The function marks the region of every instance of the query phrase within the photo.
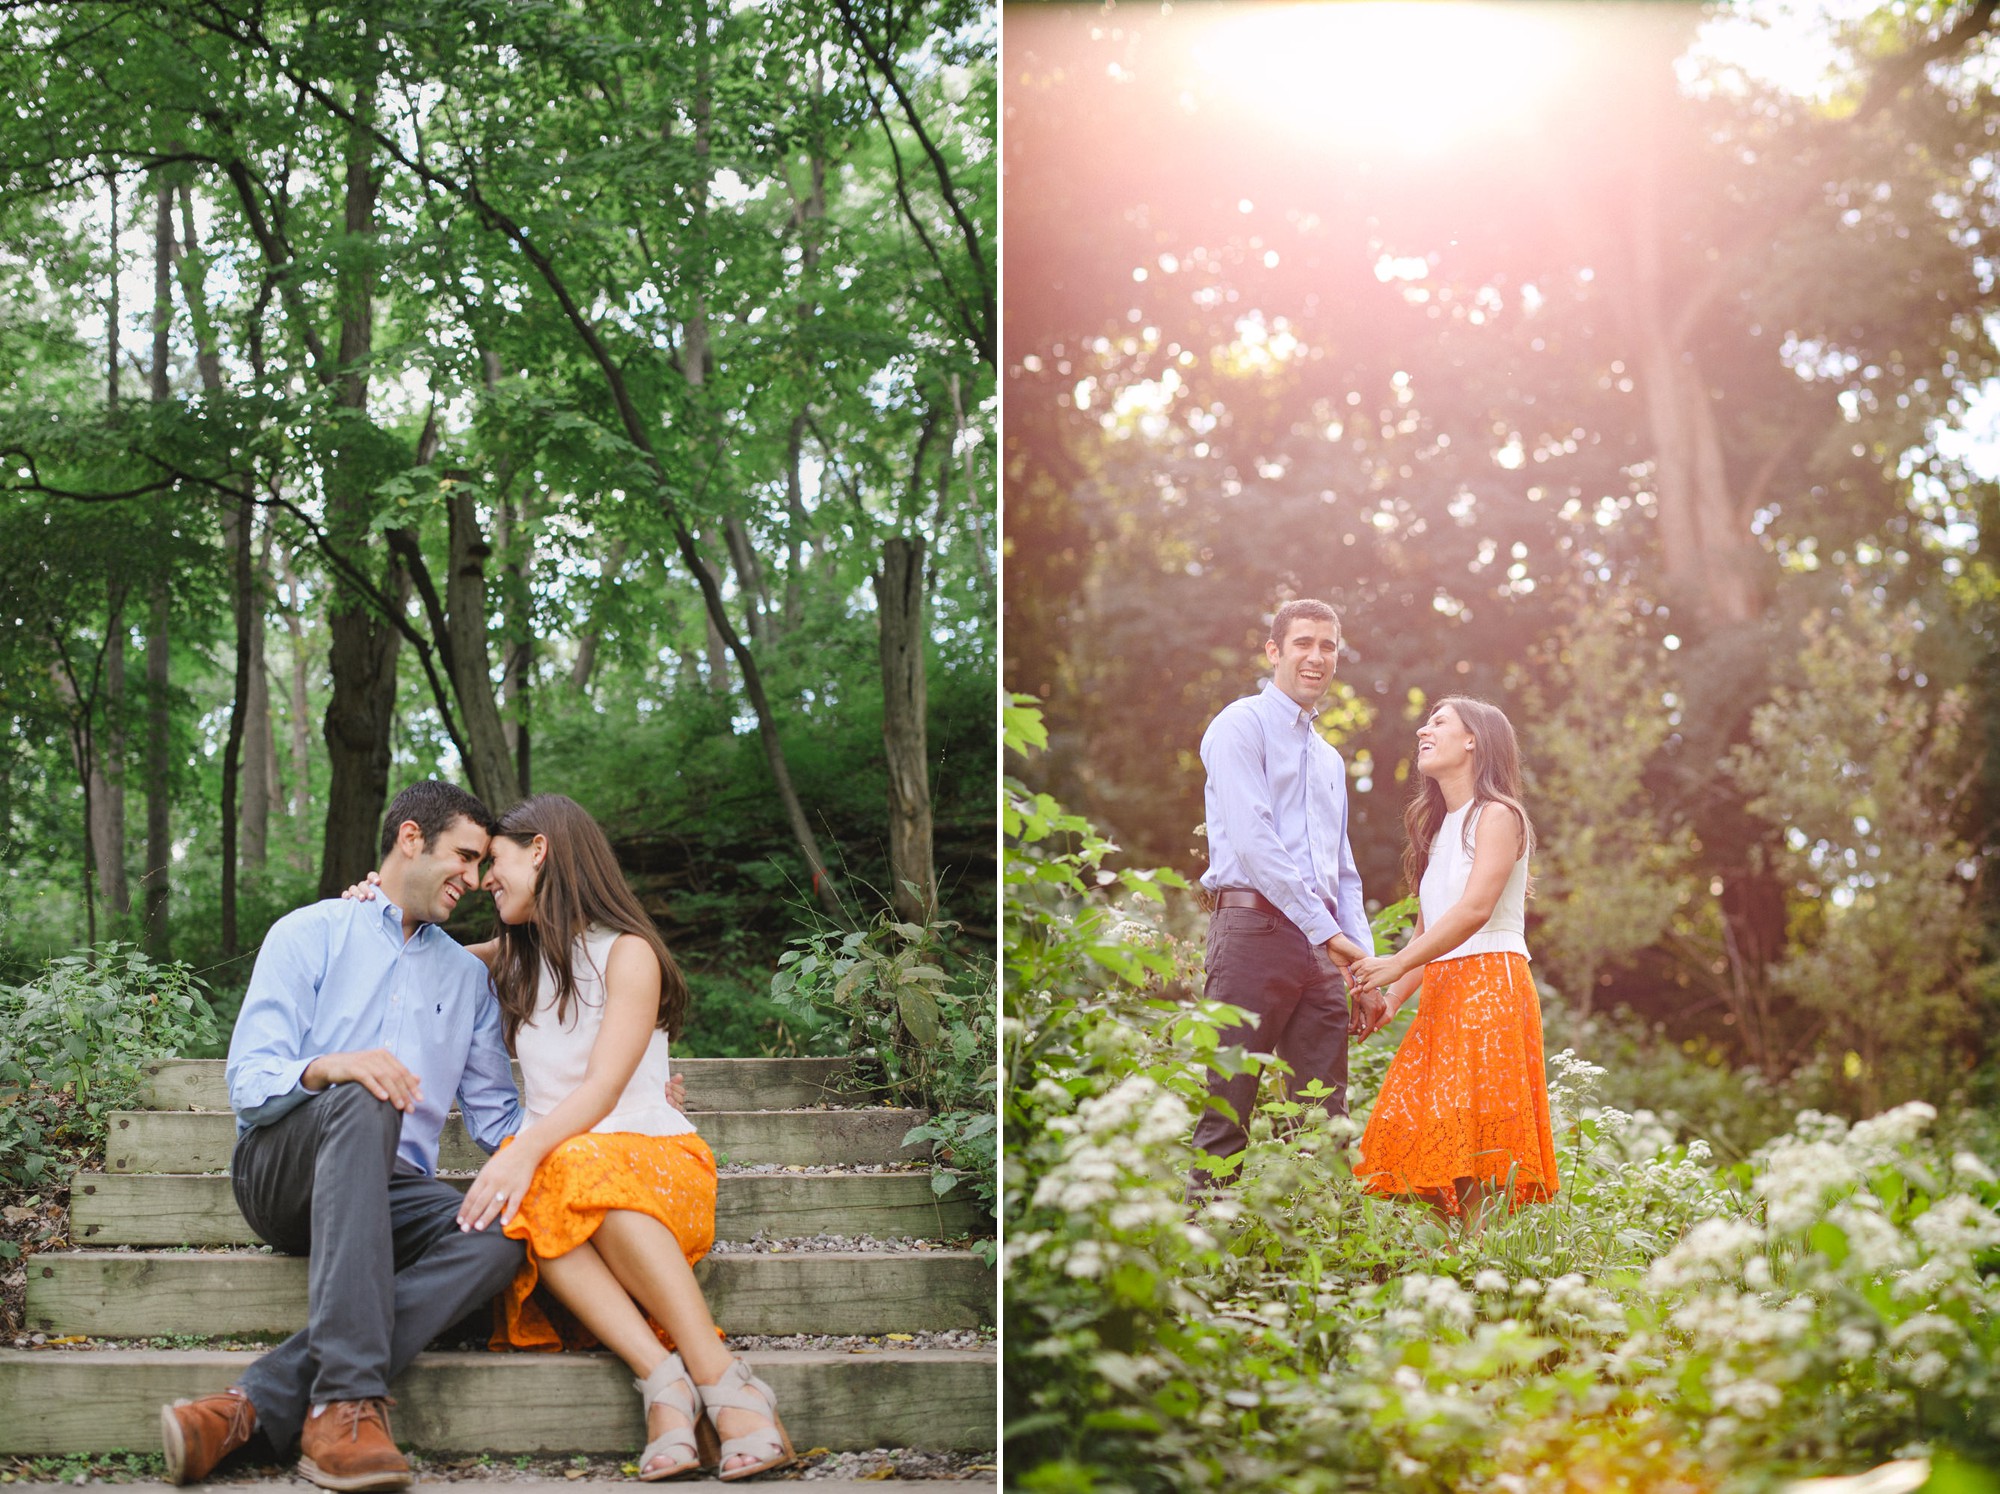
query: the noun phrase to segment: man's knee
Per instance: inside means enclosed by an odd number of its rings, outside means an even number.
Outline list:
[[[477,1285],[471,1295],[493,1295],[511,1281],[522,1263],[525,1251],[524,1243],[501,1234],[496,1226],[484,1231],[470,1231],[462,1236],[470,1263],[467,1273],[477,1279]]]
[[[337,1119],[351,1125],[375,1124],[400,1130],[402,1114],[392,1102],[376,1097],[360,1083],[339,1083],[328,1088],[314,1103],[321,1108],[323,1122]]]

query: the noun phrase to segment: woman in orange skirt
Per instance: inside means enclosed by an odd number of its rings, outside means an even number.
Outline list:
[[[1476,1235],[1489,1205],[1505,1192],[1512,1206],[1550,1199],[1559,1188],[1543,1059],[1540,1009],[1523,935],[1532,827],[1521,798],[1519,754],[1514,731],[1502,712],[1484,701],[1454,696],[1439,703],[1418,733],[1419,786],[1406,812],[1405,878],[1419,892],[1420,914],[1412,940],[1394,956],[1363,959],[1350,967],[1349,980],[1363,995],[1354,1036],[1367,1037],[1386,1023],[1421,988],[1419,1012],[1393,1059],[1362,1137],[1357,1171],[1372,1193],[1417,1196]]]
[[[686,985],[652,923],[626,885],[602,830],[574,800],[542,794],[503,815],[493,839],[487,887],[503,925],[491,945],[476,947],[493,968],[506,1040],[521,1063],[526,1105],[522,1128],[481,1168],[458,1218],[462,1229],[485,1229],[498,1219],[507,1235],[527,1242],[527,1260],[502,1302],[494,1346],[558,1349],[579,1339],[578,1325],[632,1368],[647,1414],[649,1443],[640,1456],[640,1478],[650,1481],[718,1465],[723,1480],[745,1477],[795,1460],[769,1388],[724,1347],[691,1268],[713,1245],[717,1171],[710,1151],[668,1096],[668,1036],[679,1033]],[[545,1285],[575,1323],[553,1324],[534,1292]]]

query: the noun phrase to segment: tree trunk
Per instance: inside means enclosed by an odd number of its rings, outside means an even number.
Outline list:
[[[125,690],[125,626],[122,614],[122,598],[115,597],[107,625],[103,711],[105,720],[103,746],[91,766],[92,834],[100,888],[107,910],[120,915],[130,914],[131,906],[125,861],[126,855],[124,773],[125,735],[122,720]]]
[[[878,604],[879,649],[883,697],[883,734],[887,774],[893,906],[900,917],[915,924],[928,920],[935,908],[932,819],[926,737],[925,610],[925,539],[898,535],[884,541],[881,569],[872,578]]]
[[[304,605],[298,580],[287,555],[279,568],[288,594],[283,614],[290,644],[289,673],[289,740],[292,769],[291,808],[293,840],[300,845],[299,870],[307,870],[310,865],[300,834],[311,803],[310,705],[307,677],[307,650],[302,614]]]
[[[270,526],[266,523],[261,551],[251,564],[247,645],[248,664],[241,769],[242,862],[247,866],[261,868],[267,863],[269,826],[275,782],[275,752],[272,729],[269,681],[266,663],[264,600],[270,548]],[[245,512],[254,519],[254,509]]]
[[[802,486],[803,439],[808,420],[803,412],[793,418],[788,435],[787,458],[787,544],[783,618],[786,632],[794,631],[802,621],[803,612],[802,571],[804,538],[808,520],[803,501]]]
[[[167,583],[163,580],[155,584],[147,643],[147,732],[146,765],[147,843],[143,884],[145,890],[142,941],[149,955],[160,961],[170,957],[171,942],[168,915],[170,899],[171,821],[170,603]]]
[[[222,954],[226,960],[240,952],[237,899],[239,827],[239,780],[251,691],[251,618],[256,606],[253,561],[255,508],[247,496],[240,501],[225,532],[233,557],[233,609],[235,620],[235,666],[232,708],[221,768],[221,837],[220,910]]]
[[[361,599],[337,590],[330,603],[332,691],[324,722],[330,777],[319,886],[320,896],[329,898],[379,864],[379,823],[387,797],[400,635],[391,624],[376,619]],[[334,404],[358,420],[366,418],[369,385],[365,364],[372,350],[372,274],[357,253],[344,259],[336,277],[341,319]],[[372,110],[372,96],[364,90],[346,146],[345,228],[355,243],[373,239],[376,190],[366,121]],[[355,555],[365,554],[373,513],[365,475],[345,452],[328,473],[328,526],[335,540]],[[388,558],[383,589],[397,605],[406,605],[410,592],[409,574],[393,555]]]
[[[753,646],[767,645],[771,639],[770,617],[772,605],[761,564],[758,560],[747,529],[736,516],[730,515],[724,521],[725,539],[738,580],[739,590],[744,598],[750,637]]]
[[[474,792],[496,816],[515,806],[523,796],[493,687],[489,664],[485,564],[492,551],[481,528],[471,490],[461,484],[447,495],[449,553],[443,638],[449,641],[447,660],[469,751],[465,765]]]
[[[168,585],[163,579],[153,589],[147,634],[146,675],[147,720],[145,786],[147,809],[147,846],[141,882],[145,893],[141,943],[153,959],[168,959],[169,941],[166,919],[169,896],[169,866],[171,853],[170,754],[171,733],[169,620],[170,604]],[[157,404],[169,399],[169,336],[171,321],[171,294],[175,248],[172,213],[173,191],[164,185],[157,189],[155,203],[155,273],[148,397]]]

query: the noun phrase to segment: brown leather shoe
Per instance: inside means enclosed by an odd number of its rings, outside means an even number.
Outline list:
[[[193,1400],[181,1400],[161,1408],[161,1430],[167,1481],[176,1485],[203,1480],[222,1459],[245,1444],[257,1429],[255,1408],[240,1387],[231,1387],[227,1391]]]
[[[309,1415],[301,1434],[301,1458],[297,1467],[299,1474],[321,1487],[338,1491],[369,1491],[405,1489],[412,1481],[411,1468],[392,1440],[387,1421],[387,1397],[330,1403]]]

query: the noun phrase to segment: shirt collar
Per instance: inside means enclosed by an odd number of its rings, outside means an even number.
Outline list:
[[[380,897],[379,901],[382,912],[381,916],[387,932],[399,948],[405,944],[402,928],[404,910],[386,897]],[[408,941],[413,944],[427,939],[434,925],[423,921]]]
[[[1258,706],[1267,712],[1273,721],[1289,728],[1304,726],[1309,728],[1316,717],[1316,713],[1300,705],[1275,686],[1275,682],[1267,677],[1259,682]]]

